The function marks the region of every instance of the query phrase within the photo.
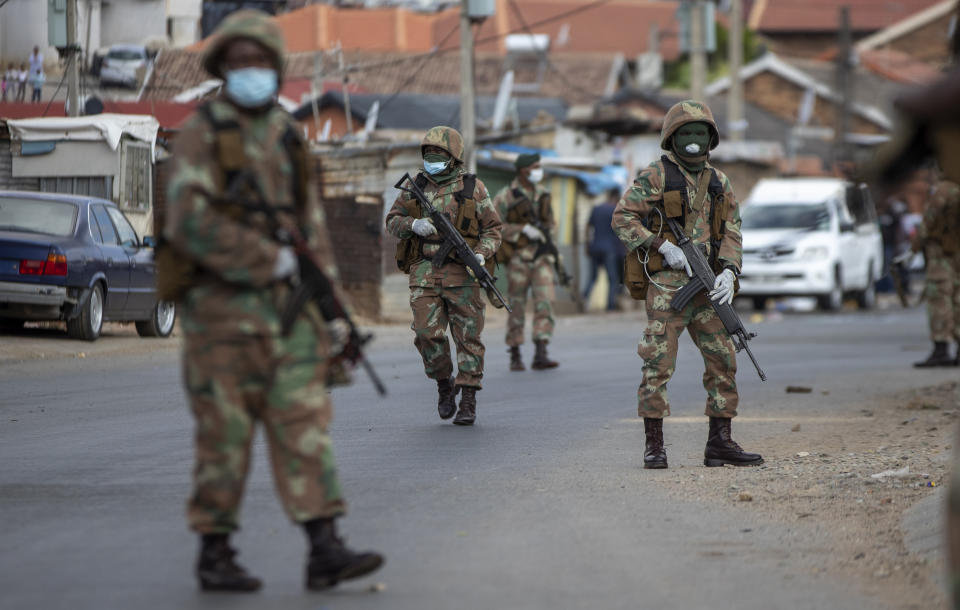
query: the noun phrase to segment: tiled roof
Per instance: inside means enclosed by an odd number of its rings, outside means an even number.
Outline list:
[[[884,28],[911,15],[938,3],[938,0],[754,0],[748,15],[748,22],[751,28],[763,33],[794,32],[833,32],[838,30],[840,5],[849,5],[852,30],[860,32],[873,32]]]
[[[940,77],[942,73],[927,63],[914,58],[909,54],[892,49],[871,49],[858,54],[862,66],[882,77],[895,82],[917,85],[927,84]]]

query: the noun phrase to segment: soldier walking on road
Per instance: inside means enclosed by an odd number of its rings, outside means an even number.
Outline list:
[[[238,527],[238,512],[249,467],[255,422],[264,424],[277,492],[290,519],[304,528],[310,545],[305,586],[317,591],[376,570],[384,559],[377,553],[357,553],[347,548],[336,532],[335,519],[346,512],[328,433],[331,407],[327,384],[332,367],[331,344],[343,341],[342,325],[324,323],[312,303],[298,316],[288,337],[281,334],[281,312],[300,267],[293,249],[276,238],[278,221],[297,226],[329,278],[337,275],[322,209],[309,181],[309,154],[291,117],[275,101],[282,70],[283,40],[279,29],[265,13],[244,9],[224,20],[202,60],[206,71],[225,82],[224,93],[199,109],[177,138],[163,236],[178,269],[193,269],[182,297],[184,344],[183,376],[196,424],[196,457],[193,492],[188,503],[188,523],[202,537],[196,572],[202,590],[256,591],[262,583],[237,563],[227,537]]]
[[[923,220],[912,243],[912,251],[923,252],[926,264],[926,298],[931,338],[934,344],[933,351],[927,359],[916,363],[914,367],[960,366],[960,237],[960,185],[942,179],[935,187],[927,203]],[[952,358],[949,353],[949,344],[951,340],[957,344],[957,352]]]
[[[552,337],[555,324],[552,303],[555,298],[553,254],[544,251],[546,237],[540,227],[550,232],[555,230],[550,194],[541,186],[543,171],[538,154],[520,154],[515,161],[517,176],[495,196],[494,205],[503,222],[503,245],[497,256],[498,262],[508,264],[508,296],[512,312],[508,318],[506,338],[510,356],[510,371],[525,371],[519,347],[524,343],[525,310],[529,290],[534,302],[533,339],[536,351],[530,368],[537,370],[555,368],[559,364],[548,357],[547,345]]]
[[[481,340],[485,312],[484,293],[465,265],[453,258],[436,267],[431,259],[443,245],[435,227],[415,199],[404,193],[396,200],[386,218],[386,226],[389,232],[401,240],[397,252],[398,266],[409,275],[410,300],[413,316],[414,343],[422,357],[427,377],[436,380],[438,391],[438,413],[443,420],[456,415],[453,424],[472,425],[476,418],[476,392],[481,389],[485,348]],[[501,238],[501,223],[483,183],[463,168],[463,139],[453,128],[439,126],[429,129],[422,141],[423,168],[414,180],[438,211],[447,215],[472,249],[479,263],[491,269]],[[458,372],[455,379],[447,334],[448,324],[456,347]],[[455,398],[457,393],[462,393],[458,409]]]
[[[739,208],[727,176],[709,164],[709,152],[719,143],[719,134],[710,110],[704,103],[688,100],[669,108],[660,137],[664,156],[639,173],[634,183],[619,202],[613,216],[613,228],[627,247],[629,266],[642,265],[638,273],[649,281],[645,294],[632,294],[636,298],[645,298],[648,322],[637,351],[643,360],[643,379],[638,390],[638,414],[644,418],[645,438],[644,468],[667,468],[667,458],[663,443],[662,422],[670,411],[665,388],[675,369],[679,337],[685,327],[702,354],[706,368],[702,381],[707,393],[706,414],[709,418],[709,430],[705,453],[705,466],[762,464],[762,456],[744,451],[731,437],[731,419],[738,413],[735,348],[722,323],[707,299],[729,303],[733,298],[742,258]],[[666,223],[665,218],[676,218],[689,238],[705,250],[717,276],[714,288],[709,294],[699,293],[679,313],[670,308],[671,295],[688,281],[692,272],[683,252]],[[632,271],[627,267],[628,285]]]

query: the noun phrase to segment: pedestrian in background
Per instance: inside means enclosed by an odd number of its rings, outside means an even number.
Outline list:
[[[17,74],[17,83],[16,102],[25,102],[26,89],[28,78],[27,64],[21,63],[20,68]]]
[[[606,311],[613,311],[617,310],[617,299],[622,289],[622,272],[626,250],[611,226],[613,215],[621,194],[619,189],[614,188],[608,191],[605,201],[595,206],[592,210],[587,224],[585,241],[589,263],[588,281],[583,293],[583,299],[587,300],[594,286],[600,267],[604,268],[607,276],[608,288]]]
[[[45,75],[41,68],[31,75],[31,87],[32,85],[31,103],[38,103],[42,101],[42,88],[45,81]]]
[[[294,321],[290,334],[281,335],[281,315],[302,267],[292,247],[278,239],[279,227],[296,226],[336,291],[337,273],[323,211],[310,178],[311,158],[293,118],[275,102],[283,68],[284,46],[281,30],[266,13],[243,9],[225,19],[202,57],[205,70],[226,83],[221,94],[203,106],[189,120],[176,140],[163,236],[175,257],[198,269],[182,297],[183,361],[184,380],[196,426],[196,457],[192,495],[188,503],[188,524],[201,538],[196,574],[202,590],[255,591],[262,583],[238,564],[228,538],[238,527],[238,512],[249,468],[256,421],[264,424],[277,492],[289,518],[304,529],[309,547],[305,587],[319,591],[376,570],[384,560],[378,553],[351,551],[338,535],[335,521],[346,511],[328,430],[332,415],[328,384],[335,365],[333,345],[343,342],[345,320],[325,321],[311,302]]]
[[[438,392],[438,412],[441,419],[454,417],[453,424],[473,425],[476,419],[476,392],[480,390],[484,369],[485,347],[481,339],[485,318],[484,292],[462,261],[451,257],[436,266],[432,259],[443,244],[434,225],[412,196],[402,193],[395,201],[386,218],[386,229],[401,240],[397,253],[398,267],[409,275],[410,301],[413,317],[411,328],[415,334],[414,344],[422,358],[427,377],[436,381]],[[463,164],[464,147],[461,134],[452,128],[437,126],[428,130],[421,142],[422,169],[414,180],[439,212],[446,215],[473,250],[478,263],[491,269],[501,238],[501,223],[483,182],[467,172]],[[457,373],[455,379],[447,334],[448,326],[456,347]],[[462,394],[458,407],[454,399],[457,393]]]
[[[5,103],[7,100],[7,93],[9,81],[9,71],[2,73],[2,81],[0,81],[0,92],[2,92],[2,99],[1,101]]]

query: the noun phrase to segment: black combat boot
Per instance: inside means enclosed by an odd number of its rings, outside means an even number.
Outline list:
[[[384,562],[383,556],[375,552],[355,552],[346,547],[343,540],[337,534],[334,518],[318,518],[303,523],[310,546],[306,576],[306,587],[311,590],[320,591],[336,586],[339,582],[364,576],[378,569]]]
[[[722,466],[726,464],[737,466],[755,466],[763,463],[763,458],[758,454],[746,452],[731,438],[731,418],[710,417],[708,439],[705,450],[705,466],[711,467]]]
[[[438,412],[441,419],[448,419],[454,415],[456,411],[456,405],[455,396],[456,392],[453,378],[437,379],[438,395]]]
[[[526,368],[522,360],[519,346],[510,346],[509,350],[510,358],[510,363],[509,367],[511,371],[525,371]]]
[[[948,343],[943,341],[935,341],[934,348],[932,353],[926,360],[914,363],[914,367],[921,368],[948,366],[955,366],[956,360],[950,357],[948,349]]]
[[[245,569],[234,561],[236,551],[228,544],[228,534],[202,534],[201,539],[201,545],[196,568],[196,573],[201,589],[205,591],[251,592],[259,590],[262,585],[261,580],[247,573]]]
[[[662,469],[668,467],[667,457],[664,446],[662,427],[663,420],[659,418],[644,418],[644,423],[646,442],[644,456],[644,469]]]
[[[547,354],[547,341],[543,340],[535,340],[535,355],[531,365],[531,368],[535,370],[541,370],[554,368],[558,366],[558,362],[550,360]]]
[[[462,395],[460,400],[459,411],[452,422],[457,425],[473,425],[476,418],[476,393],[477,389],[473,387],[461,386],[459,389]]]

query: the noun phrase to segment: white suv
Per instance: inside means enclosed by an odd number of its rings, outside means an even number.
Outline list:
[[[768,298],[787,296],[816,296],[820,309],[837,310],[842,308],[844,295],[855,295],[861,309],[873,308],[876,299],[875,282],[880,277],[883,260],[882,240],[872,199],[864,185],[856,186],[841,179],[829,178],[791,178],[787,179],[764,179],[757,183],[742,209],[743,265],[739,294],[752,298],[755,308],[763,309]]]

